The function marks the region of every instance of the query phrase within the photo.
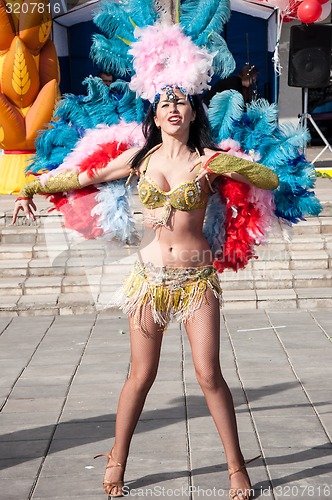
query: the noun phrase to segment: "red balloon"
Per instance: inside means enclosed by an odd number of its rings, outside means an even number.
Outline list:
[[[318,2],[322,5],[327,3],[331,1],[329,0],[318,0]]]
[[[299,20],[306,24],[310,24],[314,22],[319,18],[322,13],[322,6],[318,0],[304,0],[299,6],[297,11],[297,15]]]

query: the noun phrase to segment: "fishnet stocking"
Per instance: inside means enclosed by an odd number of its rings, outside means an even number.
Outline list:
[[[130,374],[123,387],[120,396],[118,404],[116,420],[115,439],[112,454],[115,460],[125,466],[133,433],[143,408],[147,394],[155,379],[157,372],[164,329],[155,323],[150,306],[147,306],[142,309],[139,324],[137,318],[129,317],[131,356],[131,367]],[[105,479],[109,481],[117,481],[123,479],[123,470],[119,468],[106,469]]]
[[[240,449],[233,400],[226,382],[222,376],[219,359],[220,337],[220,313],[218,300],[209,289],[206,294],[207,302],[203,301],[199,309],[195,311],[191,320],[185,323],[186,329],[191,347],[193,360],[198,381],[202,389],[224,447],[227,460],[229,467],[235,467],[243,464],[243,457]],[[130,374],[124,385],[120,395],[117,412],[115,440],[112,452],[113,459],[125,466],[133,433],[143,408],[147,394],[155,379],[157,372],[164,329],[154,322],[150,306],[145,306],[141,311],[139,324],[136,317],[129,317],[131,354],[131,369]],[[231,487],[245,489],[250,487],[248,476],[244,473],[239,472],[231,478]],[[105,479],[109,481],[118,481],[123,479],[123,469],[114,467],[106,470]],[[116,494],[119,488],[115,487],[112,493]]]
[[[239,466],[243,464],[243,457],[240,448],[233,399],[227,384],[222,375],[219,358],[220,340],[220,314],[219,303],[210,290],[208,290],[206,296],[208,303],[203,302],[200,308],[194,312],[193,318],[184,325],[189,339],[196,375],[205,397],[209,409],[216,426],[224,447],[227,462],[229,467]],[[248,479],[245,473],[237,473],[232,480],[232,487],[249,487]]]

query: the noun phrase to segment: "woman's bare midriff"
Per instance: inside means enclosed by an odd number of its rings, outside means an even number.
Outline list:
[[[154,229],[147,223],[145,229],[139,252],[139,257],[143,263],[150,262],[157,266],[186,267],[195,267],[209,265],[212,263],[212,257],[211,250],[207,241],[202,233],[202,229],[205,213],[205,209],[197,209],[189,211],[182,211],[173,209],[167,226]],[[158,217],[158,210],[146,210],[146,215],[150,215],[151,211],[155,217]]]

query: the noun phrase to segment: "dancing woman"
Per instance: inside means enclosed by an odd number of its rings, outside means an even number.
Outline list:
[[[122,309],[129,313],[131,356],[131,370],[121,392],[117,411],[115,441],[107,457],[107,466],[104,481],[105,492],[111,497],[123,496],[123,478],[131,440],[149,390],[154,382],[157,372],[163,333],[171,317],[183,322],[189,339],[196,375],[224,447],[231,483],[230,496],[235,500],[249,499],[250,482],[240,448],[232,396],[222,374],[219,360],[221,288],[209,246],[202,232],[206,206],[214,181],[221,175],[266,189],[275,189],[278,184],[277,176],[265,166],[221,153],[209,137],[207,119],[198,98],[187,94],[177,86],[167,86],[156,98],[148,113],[143,129],[147,140],[143,148],[127,150],[91,178],[85,173],[69,173],[51,177],[43,188],[37,179],[23,188],[14,211],[14,222],[20,209],[29,217],[33,217],[32,195],[36,192],[47,192],[81,188],[87,185],[128,177],[135,174],[139,177],[138,194],[143,207],[146,230],[133,272],[124,284],[118,299]]]

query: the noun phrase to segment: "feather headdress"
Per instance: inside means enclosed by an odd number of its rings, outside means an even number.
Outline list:
[[[129,52],[133,57],[133,65],[135,73],[130,82],[130,88],[143,98],[153,102],[156,94],[160,93],[165,86],[176,87],[184,90],[187,95],[199,94],[210,87],[208,84],[213,74],[213,63],[214,53],[210,53],[205,49],[196,45],[190,38],[184,34],[179,24],[170,25],[163,23],[158,23],[143,29],[136,28],[135,35],[138,39],[132,46]]]

